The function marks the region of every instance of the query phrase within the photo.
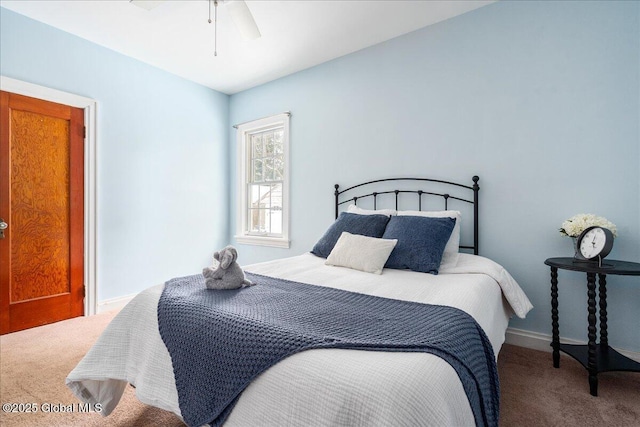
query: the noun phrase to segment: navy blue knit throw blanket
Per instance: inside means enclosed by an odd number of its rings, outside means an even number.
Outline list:
[[[303,350],[326,348],[338,348],[383,351],[423,352],[436,355],[447,361],[456,371],[462,383],[478,426],[497,426],[499,414],[499,382],[492,346],[484,332],[471,316],[458,309],[383,298],[252,274],[246,275],[256,286],[234,290],[206,290],[203,275],[197,275],[173,279],[166,283],[158,305],[159,332],[171,356],[182,417],[189,426],[222,425],[229,415],[241,393],[258,375],[285,358]]]

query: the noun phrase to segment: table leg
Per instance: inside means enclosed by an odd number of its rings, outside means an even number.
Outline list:
[[[597,376],[596,341],[596,303],[595,299],[596,295],[596,273],[587,273],[588,297],[588,365],[590,392],[592,396],[597,396],[597,389],[598,385]]]
[[[559,332],[558,299],[558,275],[556,267],[551,267],[551,296],[552,318],[552,337],[553,359],[553,364],[554,368],[559,368],[559,362],[560,356],[559,351],[560,347],[559,338]]]
[[[600,344],[601,348],[608,348],[608,340],[607,317],[607,304],[606,297],[607,299],[606,286],[606,274],[598,274],[599,278],[599,305],[600,327]]]

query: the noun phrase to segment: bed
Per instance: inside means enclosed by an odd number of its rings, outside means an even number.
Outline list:
[[[444,359],[429,353],[333,348],[304,350],[285,358],[257,376],[243,391],[224,422],[225,426],[345,425],[358,426],[475,425],[477,420],[456,370]],[[383,197],[395,201],[395,212],[403,206],[403,197],[417,197],[419,211],[407,216],[415,218],[427,203],[422,201],[425,197],[443,199],[446,212],[453,201],[469,206],[471,244],[455,246],[472,253],[456,253],[455,263],[442,261],[438,274],[387,268],[380,274],[327,264],[327,258],[308,253],[284,259],[244,266],[246,272],[310,285],[423,304],[454,307],[470,315],[485,333],[495,358],[498,354],[511,316],[524,317],[533,306],[511,275],[497,263],[478,255],[478,178],[474,177],[472,186],[437,180],[396,178],[372,181],[341,190],[335,185],[335,212],[337,220],[341,216],[340,209],[347,206],[354,215],[378,214]],[[161,284],[141,292],[117,315],[96,343],[66,379],[67,385],[82,402],[100,405],[105,416],[113,411],[128,384],[135,387],[137,397],[141,402],[170,411],[183,418],[171,356],[158,329],[158,306],[165,284]],[[386,189],[383,185],[396,185],[400,181],[409,181],[416,185],[433,184],[438,188],[445,186],[448,190],[402,189]],[[367,186],[382,184],[381,190],[351,195]],[[456,196],[450,189],[471,192],[473,197]],[[363,200],[369,199],[372,209],[362,209]]]

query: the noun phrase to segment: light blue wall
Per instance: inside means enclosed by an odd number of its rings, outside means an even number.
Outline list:
[[[5,76],[76,94],[97,100],[97,147],[98,301],[131,294],[172,277],[196,273],[208,264],[214,250],[227,244],[228,216],[226,197],[229,172],[227,167],[228,149],[229,97],[51,27],[1,8],[0,57],[0,73]]]
[[[572,255],[570,241],[556,232],[563,220],[577,213],[590,212],[605,216],[618,225],[619,235],[610,258],[640,261],[640,2],[507,2],[503,1],[230,97],[230,120],[232,124],[291,110],[291,246],[289,250],[238,245],[242,264],[294,255],[308,251],[332,221],[333,184],[349,185],[376,178],[403,175],[432,177],[469,183],[473,174],[481,176],[481,253],[504,265],[520,283],[536,307],[525,320],[512,320],[511,327],[551,334],[549,270],[543,263],[547,257]],[[640,279],[609,276],[609,341],[621,348],[640,352]],[[582,273],[560,272],[560,318],[561,336],[586,340],[586,280]],[[230,133],[231,188],[235,188],[235,132]],[[232,190],[230,240],[235,232],[236,198]]]
[[[209,261],[213,249],[225,246],[235,233],[235,136],[229,125],[291,109],[292,191],[291,250],[239,246],[243,264],[307,252],[332,220],[332,184],[347,185],[383,176],[420,175],[465,182],[475,173],[481,176],[481,253],[503,264],[518,280],[536,307],[524,321],[513,320],[512,327],[550,334],[549,273],[542,261],[549,256],[569,256],[569,241],[555,232],[563,220],[578,212],[594,212],[617,223],[620,235],[610,258],[640,260],[640,2],[500,2],[447,21],[229,97],[1,8],[0,74],[98,100],[98,300],[130,294],[170,277],[194,273]],[[615,346],[640,352],[639,326],[640,290],[637,278],[609,277],[610,340]],[[560,272],[560,324],[563,337],[586,339],[586,291],[582,275]],[[585,177],[597,163],[596,177]]]

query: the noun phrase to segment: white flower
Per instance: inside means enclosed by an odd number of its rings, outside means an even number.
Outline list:
[[[577,214],[563,222],[559,231],[563,235],[571,237],[577,237],[587,228],[591,226],[598,226],[609,229],[612,233],[614,237],[617,237],[617,229],[615,225],[604,217],[600,217],[593,214]]]

